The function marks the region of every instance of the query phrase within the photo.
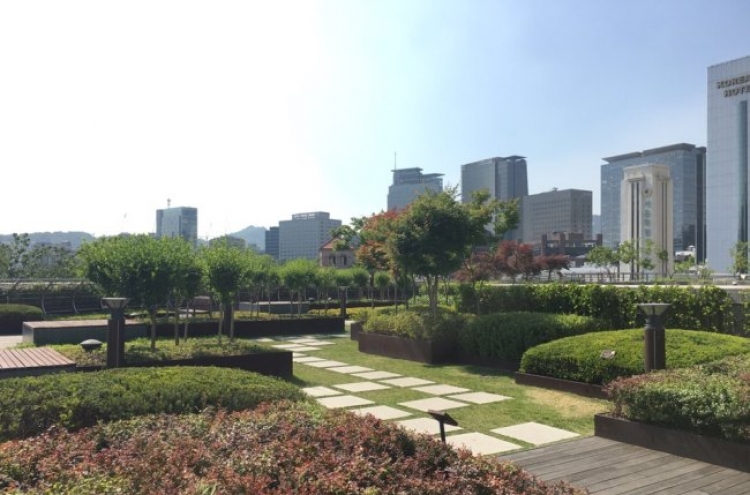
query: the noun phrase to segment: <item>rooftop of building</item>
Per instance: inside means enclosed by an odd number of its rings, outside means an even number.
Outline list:
[[[641,151],[632,152],[614,156],[602,158],[608,163],[610,163],[635,158],[643,157],[675,151],[692,151],[696,150],[700,152],[705,152],[706,148],[687,143],[679,143],[675,144]]]

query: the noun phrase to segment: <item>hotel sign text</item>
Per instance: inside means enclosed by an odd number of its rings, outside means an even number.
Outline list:
[[[750,94],[750,74],[744,75],[720,81],[719,80],[716,84],[717,89],[723,89],[724,97],[730,97],[745,94]]]

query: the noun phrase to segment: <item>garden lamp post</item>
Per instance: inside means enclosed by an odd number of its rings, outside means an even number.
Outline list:
[[[644,349],[645,371],[649,372],[653,370],[666,369],[665,329],[663,324],[662,317],[670,305],[666,303],[643,303],[637,305],[646,318],[646,323],[644,331]]]
[[[107,368],[114,368],[121,367],[124,363],[124,332],[125,326],[124,309],[129,300],[127,298],[109,297],[111,298],[102,298],[102,303],[111,311],[111,317],[108,321],[107,334]]]

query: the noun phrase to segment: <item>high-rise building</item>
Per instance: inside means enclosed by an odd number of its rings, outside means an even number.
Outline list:
[[[191,207],[169,207],[165,209],[158,209],[156,213],[156,237],[180,237],[194,245],[197,243],[198,221],[198,215],[197,208]]]
[[[640,165],[625,168],[623,181],[621,183],[621,194],[622,200],[620,240],[630,242],[636,250],[636,257],[647,256],[652,262],[659,275],[665,276],[671,273],[674,259],[673,233],[674,229],[672,224],[674,203],[672,182],[670,178],[670,168],[665,165]],[[652,248],[651,254],[641,254],[643,249]],[[663,251],[668,255],[663,259],[658,256]]]
[[[389,188],[387,200],[387,210],[400,210],[404,208],[420,195],[427,191],[441,192],[443,188],[442,174],[437,173],[423,174],[421,168],[393,169],[393,183]]]
[[[572,189],[562,190],[555,189],[551,191],[522,197],[521,208],[522,239],[526,243],[538,244],[541,240],[543,235],[562,233],[570,234],[575,233],[582,234],[584,239],[592,239],[592,191]]]
[[[496,157],[461,165],[461,198],[463,203],[470,202],[473,192],[484,189],[488,190],[492,198],[504,201],[522,197],[528,195],[527,164],[525,158],[521,156],[512,156],[504,158]]]
[[[750,56],[714,65],[708,68],[707,159],[706,189],[709,267],[720,272],[731,273],[733,264],[731,252],[738,242],[748,242],[749,219],[748,210],[749,182],[748,178],[750,146],[749,115],[748,102],[750,98]]]
[[[317,260],[319,255],[319,249],[331,239],[331,230],[341,226],[342,222],[331,218],[329,213],[325,212],[295,213],[290,220],[280,221],[278,226],[279,246],[279,261],[284,261],[301,258]]]
[[[265,254],[269,255],[275,259],[279,259],[279,227],[278,226],[274,227],[270,227],[265,233]]]
[[[461,198],[464,203],[471,201],[473,193],[484,189],[488,190],[491,198],[506,201],[521,198],[528,195],[527,164],[524,156],[515,156],[504,157],[496,157],[461,165]],[[520,228],[506,233],[505,239],[518,239],[522,237]]]
[[[705,171],[706,155],[706,148],[684,143],[603,158],[608,163],[601,165],[601,231],[604,245],[614,249],[621,243],[621,207],[622,203],[621,188],[625,167],[652,164],[666,165],[669,169],[673,190],[673,246],[677,251],[686,250],[693,245],[699,261],[705,258],[706,234]]]

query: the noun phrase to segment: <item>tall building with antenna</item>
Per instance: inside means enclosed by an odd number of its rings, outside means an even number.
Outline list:
[[[171,207],[171,200],[167,199],[167,209],[158,209],[156,212],[156,237],[181,237],[195,246],[197,242],[198,224],[198,215],[197,208],[191,207]]]

